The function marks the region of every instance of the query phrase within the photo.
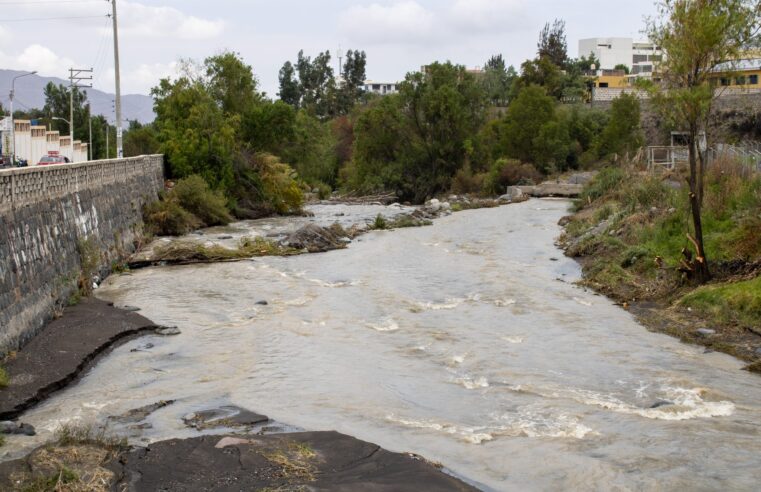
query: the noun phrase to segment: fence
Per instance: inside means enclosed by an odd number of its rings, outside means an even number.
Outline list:
[[[163,155],[151,155],[130,158],[105,160],[71,164],[64,164],[0,170],[0,214],[29,204],[61,197],[86,189],[93,189],[120,182],[126,183],[130,178],[139,175],[155,175],[159,180],[163,179]]]
[[[737,160],[756,172],[761,172],[761,143],[749,143],[741,146],[726,144],[719,144],[705,151],[704,157],[708,166],[720,159],[727,158]],[[647,161],[649,171],[665,170],[672,170],[682,166],[687,166],[689,162],[689,152],[687,146],[652,146],[647,148]]]

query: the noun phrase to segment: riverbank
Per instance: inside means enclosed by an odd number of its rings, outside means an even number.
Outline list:
[[[75,306],[66,308],[60,317],[50,323],[23,348],[6,356],[2,364],[8,378],[8,385],[0,390],[0,421],[14,420],[26,411],[48,398],[56,392],[74,383],[102,357],[118,346],[136,337],[147,334],[172,334],[173,330],[158,325],[128,309],[119,309],[106,302],[88,297]]]
[[[234,434],[211,435],[157,442],[144,447],[129,448],[123,441],[83,431],[68,431],[55,442],[37,449],[25,458],[0,464],[0,487],[6,491],[55,490],[97,492],[115,490],[152,491],[161,490],[295,490],[340,491],[369,490],[471,492],[477,489],[441,471],[439,466],[410,453],[391,453],[375,445],[335,432],[306,432],[264,435]]]
[[[181,489],[220,490],[219,486],[230,486],[232,490],[294,490],[304,486],[314,490],[354,490],[358,488],[386,487],[396,490],[472,491],[476,489],[441,471],[441,465],[434,465],[415,455],[385,451],[376,445],[334,432],[295,432],[287,426],[281,426],[264,416],[232,407],[223,407],[183,417],[187,426],[202,432],[229,431],[235,434],[207,435],[157,442],[144,447],[129,447],[125,439],[106,436],[106,423],[100,431],[65,426],[57,431],[56,439],[38,448],[25,457],[0,464],[0,489],[12,491],[40,490],[105,491],[128,487],[132,490],[174,490]],[[134,338],[149,334],[167,336],[180,334],[178,329],[159,326],[134,312],[137,308],[126,306],[120,309],[107,302],[89,298],[68,309],[20,351],[8,357],[5,362],[10,385],[0,391],[0,420],[3,434],[35,435],[34,426],[11,421],[64,388],[75,383],[108,352]],[[146,418],[174,401],[161,401],[112,417],[108,421],[136,430],[150,426]]]
[[[669,334],[687,342],[705,346],[706,350],[728,353],[748,363],[746,369],[761,373],[761,241],[754,225],[759,221],[761,178],[744,176],[737,168],[727,165],[724,169],[714,170],[707,178],[704,218],[706,243],[713,279],[707,286],[697,286],[690,280],[688,265],[683,261],[691,255],[692,245],[686,233],[689,229],[689,217],[682,177],[678,175],[656,177],[630,169],[612,169],[605,171],[585,188],[573,214],[562,219],[560,223],[566,230],[559,241],[567,255],[578,260],[584,269],[581,284],[613,299],[629,310],[650,330]]]

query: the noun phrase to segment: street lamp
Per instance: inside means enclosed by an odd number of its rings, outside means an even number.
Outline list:
[[[57,117],[53,116],[52,118],[51,116],[51,120],[62,121],[68,124],[70,129],[70,136],[71,134],[71,121],[62,117]],[[71,154],[70,154],[72,158],[71,161],[74,162],[73,155],[73,140],[71,140]]]
[[[37,74],[37,71],[33,71],[31,72],[25,73],[17,76],[12,79],[12,85],[9,97],[10,101],[11,125],[11,140],[12,144],[11,161],[11,165],[15,167],[15,136],[14,109],[13,103],[14,99],[15,91],[15,81],[20,78],[28,76]]]

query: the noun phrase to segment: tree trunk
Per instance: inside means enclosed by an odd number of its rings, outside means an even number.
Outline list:
[[[690,128],[689,149],[689,154],[690,176],[689,182],[690,190],[689,198],[695,233],[694,239],[694,243],[696,250],[696,257],[693,263],[693,272],[695,280],[701,284],[706,283],[710,278],[708,263],[704,248],[701,212],[702,193],[703,185],[703,173],[698,168],[698,160],[697,156],[698,148],[696,127]]]

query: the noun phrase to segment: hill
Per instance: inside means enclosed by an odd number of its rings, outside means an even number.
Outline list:
[[[45,102],[44,97],[44,88],[49,82],[68,86],[69,82],[60,78],[31,75],[16,83],[16,96],[14,102],[16,109],[42,108]],[[124,120],[137,120],[142,123],[150,123],[156,118],[153,109],[153,98],[145,95],[132,94],[122,96],[122,106]],[[87,93],[94,114],[104,115],[108,120],[113,122],[114,118],[113,102],[114,98],[113,94],[90,88],[84,89]],[[23,73],[19,71],[0,69],[0,101],[7,112],[9,104],[9,96],[12,78]]]

